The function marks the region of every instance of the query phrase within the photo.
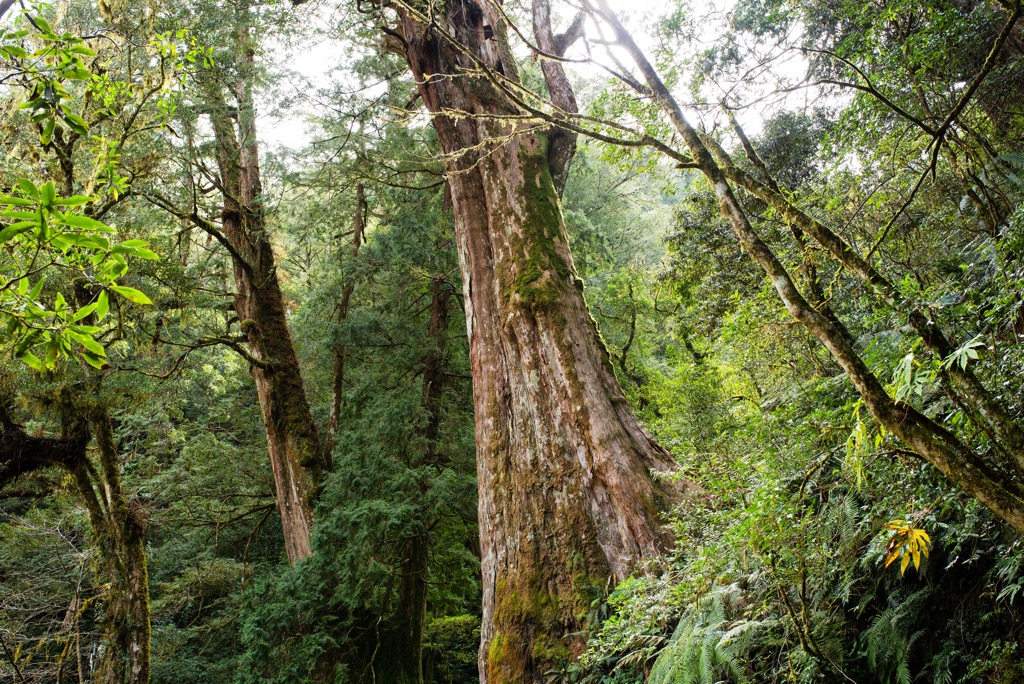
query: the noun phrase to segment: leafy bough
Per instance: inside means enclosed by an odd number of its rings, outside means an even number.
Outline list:
[[[76,354],[93,367],[102,368],[106,365],[106,351],[96,336],[104,329],[97,324],[104,320],[109,310],[111,292],[137,304],[151,304],[150,299],[140,291],[116,282],[128,271],[128,258],[158,259],[145,241],[134,239],[112,244],[110,236],[116,232],[113,227],[75,211],[93,200],[89,196],[58,197],[53,184],[48,182],[38,187],[28,179],[18,179],[19,196],[0,196],[0,218],[10,220],[0,231],[0,315],[3,319],[2,341],[13,346],[14,355],[32,368],[41,371],[53,367],[58,359]],[[45,290],[46,276],[56,271],[68,275],[75,281],[77,292],[84,293],[85,303],[69,303],[59,290],[50,296]]]

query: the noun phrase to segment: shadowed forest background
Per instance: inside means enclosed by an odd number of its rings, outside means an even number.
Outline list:
[[[682,683],[1008,684],[1024,680],[1024,429],[1024,39],[1020,0],[740,0],[727,4],[458,0],[331,1],[0,1],[0,683]]]

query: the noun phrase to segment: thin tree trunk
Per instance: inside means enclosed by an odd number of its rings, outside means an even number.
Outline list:
[[[223,199],[222,226],[232,256],[236,294],[234,304],[242,332],[247,336],[252,360],[250,371],[256,386],[264,423],[287,554],[291,564],[309,556],[313,504],[326,466],[305,391],[300,368],[287,323],[286,308],[277,275],[275,260],[265,220],[252,95],[247,76],[255,58],[246,38],[243,17],[240,30],[242,73],[234,89],[238,110],[228,109],[218,84],[211,84],[209,91]],[[237,133],[232,116],[238,119]]]
[[[402,551],[403,563],[399,582],[396,608],[392,619],[394,628],[381,635],[377,660],[380,664],[377,673],[379,680],[395,684],[424,684],[422,658],[428,583],[427,579],[430,545],[429,536],[423,531],[406,540]]]
[[[332,390],[327,429],[324,444],[324,459],[327,464],[331,463],[335,437],[340,422],[344,391],[345,365],[345,345],[336,343],[333,359]],[[363,239],[364,225],[364,212],[366,208],[365,191],[362,183],[357,183],[356,188],[355,212],[353,218],[352,244],[350,252],[352,260],[356,259]],[[354,279],[348,276],[343,283],[341,300],[339,304],[336,321],[341,324],[347,319],[354,290]]]
[[[454,207],[474,389],[483,585],[483,615],[480,660],[481,682],[545,682],[547,671],[574,657],[582,649],[581,620],[597,594],[633,571],[642,559],[656,557],[669,541],[658,516],[681,497],[683,487],[651,476],[677,467],[674,461],[638,421],[624,397],[590,315],[570,257],[559,199],[552,177],[547,136],[487,117],[515,113],[484,79],[463,75],[477,65],[474,59],[515,80],[516,64],[508,49],[503,22],[492,6],[469,1],[452,5],[444,21],[449,35],[466,47],[466,52],[456,49],[407,8],[402,11],[401,28],[407,60],[431,115],[445,159]]]
[[[768,204],[804,233],[809,235],[863,283],[872,288],[878,297],[905,317],[930,350],[942,361],[956,350],[933,318],[901,295],[896,287],[864,259],[835,232],[796,206],[776,187],[769,183],[762,183],[737,167],[726,152],[711,139],[704,139],[718,160],[725,176]],[[964,403],[979,426],[989,434],[994,444],[1008,451],[1017,469],[1024,470],[1024,432],[1009,414],[983,385],[970,368],[963,368],[958,364],[951,364],[940,372],[958,399]]]
[[[1018,531],[1024,531],[1024,489],[1013,479],[993,470],[976,454],[962,444],[954,435],[906,404],[894,401],[839,329],[806,301],[777,257],[756,233],[735,196],[723,169],[715,160],[702,138],[686,119],[681,109],[651,64],[604,0],[599,0],[602,16],[614,30],[616,41],[627,50],[640,70],[654,101],[667,116],[689,150],[695,166],[704,174],[712,185],[719,200],[722,214],[730,223],[744,248],[766,273],[790,314],[808,329],[830,352],[846,373],[876,420],[911,447],[914,451]],[[809,222],[799,226],[817,240],[814,224]],[[852,264],[852,250],[846,250]]]
[[[430,521],[424,521],[422,526],[406,539],[402,552],[402,565],[394,622],[396,629],[386,636],[382,645],[381,662],[389,664],[382,674],[388,681],[397,684],[420,684],[424,681],[423,662],[423,645],[429,581],[429,564],[431,540],[427,525]],[[446,280],[437,276],[431,283],[431,314],[429,328],[430,347],[423,360],[424,367],[421,405],[428,418],[420,432],[426,447],[409,465],[417,470],[442,466],[445,460],[437,450],[441,426],[440,402],[444,386],[444,373],[446,358],[445,344],[450,310],[450,299],[454,293]],[[421,497],[427,494],[428,482],[421,478],[417,495]]]

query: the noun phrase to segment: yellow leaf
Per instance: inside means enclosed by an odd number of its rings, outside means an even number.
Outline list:
[[[900,556],[898,548],[888,554],[885,563],[885,568],[887,568]]]
[[[913,553],[913,559],[915,567],[915,570],[919,570],[920,566],[920,559],[921,557],[919,553]]]
[[[907,568],[911,559],[910,554],[904,554],[901,564],[901,575],[904,575]]]

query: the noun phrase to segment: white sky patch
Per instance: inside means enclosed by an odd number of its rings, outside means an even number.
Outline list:
[[[331,79],[332,72],[338,68],[338,55],[342,54],[341,41],[323,39],[319,42],[304,45],[300,52],[288,51],[271,46],[264,53],[276,56],[286,52],[283,63],[271,66],[272,70],[284,70],[291,73],[286,76],[285,83],[271,90],[259,93],[257,104],[259,136],[264,147],[271,150],[283,148],[300,149],[312,141],[314,133],[310,118],[316,113],[309,99],[302,94],[326,85]],[[282,95],[295,101],[283,108],[279,99]]]

